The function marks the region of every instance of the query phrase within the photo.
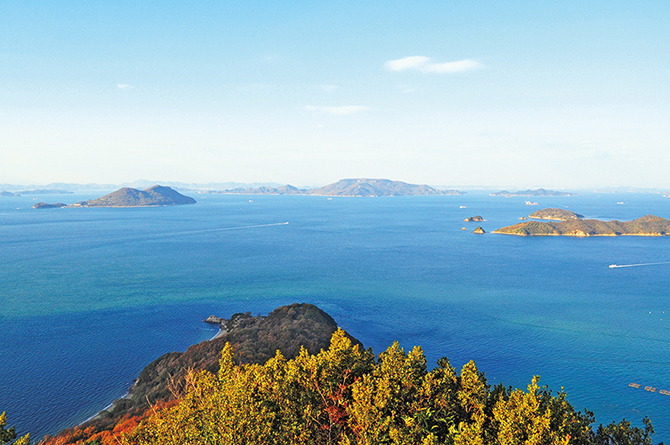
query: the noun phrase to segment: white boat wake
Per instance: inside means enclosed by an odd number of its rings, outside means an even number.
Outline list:
[[[165,236],[179,237],[188,236],[198,234],[216,232],[235,230],[239,230],[277,226],[288,225],[290,222],[283,222],[279,223],[273,223],[254,225],[243,226],[225,227],[207,229],[193,230],[178,232],[170,234],[159,234],[153,236],[157,238],[167,237]]]
[[[613,264],[609,265],[609,268],[620,268],[629,267],[646,266],[655,265],[670,264],[670,260],[665,262],[645,263],[632,264],[622,265]]]

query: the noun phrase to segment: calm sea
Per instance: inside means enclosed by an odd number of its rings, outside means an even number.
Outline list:
[[[670,440],[670,396],[628,387],[629,382],[670,390],[670,263],[611,269],[607,266],[670,262],[670,237],[525,238],[472,232],[478,223],[463,223],[464,218],[479,214],[487,220],[480,224],[488,231],[519,222],[518,218],[544,206],[567,208],[590,218],[630,220],[650,213],[670,219],[670,200],[657,194],[583,194],[573,197],[537,198],[538,207],[524,205],[527,198],[502,198],[474,192],[461,196],[371,198],[333,198],[306,196],[193,195],[199,203],[191,206],[127,209],[31,209],[35,200],[73,202],[103,195],[105,191],[80,195],[0,197],[0,408],[21,434],[30,432],[34,439],[83,421],[123,394],[142,368],[160,355],[212,337],[216,331],[201,320],[212,314],[226,317],[241,310],[264,314],[285,303],[312,302],[328,312],[349,332],[379,353],[397,339],[405,349],[421,344],[432,366],[445,355],[457,369],[473,358],[492,384],[502,383],[525,389],[534,374],[554,391],[564,387],[574,407],[595,411],[599,423],[626,418],[638,425],[647,414],[657,430],[655,441]]]

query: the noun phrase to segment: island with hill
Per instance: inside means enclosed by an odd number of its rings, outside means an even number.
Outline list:
[[[396,196],[429,195],[461,195],[465,193],[458,190],[447,190],[437,189],[427,185],[413,184],[385,179],[353,178],[355,179],[343,179],[331,184],[322,187],[310,189],[302,189],[289,185],[278,187],[240,188],[229,189],[213,193],[258,195],[259,194],[282,195],[307,195],[353,197],[373,197]]]
[[[552,218],[543,218],[555,220],[546,222],[534,221],[525,222],[497,229],[493,233],[523,236],[573,236],[578,237],[601,236],[667,236],[670,232],[670,220],[652,215],[647,215],[631,221],[623,222],[615,220],[607,221],[592,219],[584,219],[577,214],[562,220],[556,220],[555,216],[561,216],[548,211]],[[557,209],[547,209],[552,211]]]
[[[516,197],[519,196],[568,196],[575,196],[575,194],[539,188],[535,190],[526,190],[514,192],[503,190],[499,192],[491,193],[490,196]]]
[[[169,187],[165,187],[160,185],[156,185],[145,190],[141,190],[125,187],[99,198],[82,201],[72,204],[65,204],[61,202],[54,204],[49,204],[45,202],[39,202],[32,207],[35,209],[51,209],[65,207],[153,207],[192,204],[196,203],[195,199],[185,196]]]
[[[196,204],[195,199],[181,194],[170,187],[157,185],[144,190],[139,190],[132,188],[125,187],[99,198],[80,202],[72,205],[76,207],[137,207],[177,205]]]
[[[139,190],[132,188],[125,187],[99,198],[83,201],[73,204],[67,205],[62,203],[52,204],[41,202],[34,205],[33,208],[40,209],[67,207],[143,207],[166,206],[192,204],[196,203],[195,199],[181,194],[170,187],[157,185],[144,190]]]

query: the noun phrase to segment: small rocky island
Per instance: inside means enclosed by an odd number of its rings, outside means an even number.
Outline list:
[[[478,216],[472,216],[465,219],[464,222],[481,222],[485,221],[482,216],[476,215]]]
[[[623,222],[615,220],[609,221],[604,221],[592,219],[585,219],[580,215],[561,209],[545,209],[544,219],[549,219],[555,220],[549,222],[531,221],[497,229],[493,233],[523,236],[574,236],[578,237],[601,236],[666,236],[670,234],[670,220],[652,215],[647,215],[631,221]],[[569,214],[562,213],[557,214],[555,210],[560,210]],[[563,218],[558,220],[557,215]],[[539,214],[544,211],[534,212]],[[546,215],[553,216],[550,218],[546,217]],[[535,219],[537,216],[530,215]]]

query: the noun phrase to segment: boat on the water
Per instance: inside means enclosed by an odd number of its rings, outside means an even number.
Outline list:
[[[609,268],[618,268],[619,266],[615,264],[611,264],[610,266],[609,264]]]

